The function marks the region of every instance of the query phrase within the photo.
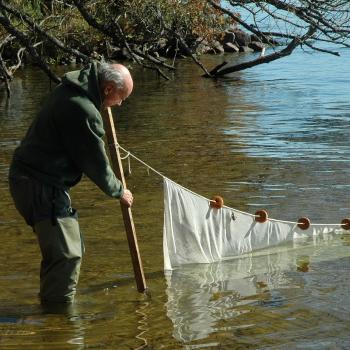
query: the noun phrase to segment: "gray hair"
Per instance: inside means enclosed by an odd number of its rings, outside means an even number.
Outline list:
[[[112,64],[105,63],[101,63],[98,67],[98,76],[100,83],[101,84],[105,82],[111,81],[114,82],[119,89],[123,89],[125,85],[125,80],[123,74],[120,70],[115,68]]]

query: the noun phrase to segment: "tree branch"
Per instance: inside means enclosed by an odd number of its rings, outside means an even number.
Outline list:
[[[31,43],[30,38],[26,34],[21,32],[15,28],[7,17],[0,16],[0,22],[9,34],[15,36],[18,40],[28,51],[34,60],[37,65],[48,75],[50,79],[59,84],[61,80],[54,74],[46,63],[42,59],[38,53],[35,48]]]
[[[230,73],[239,71],[259,65],[264,63],[268,63],[286,56],[290,55],[296,47],[304,42],[308,38],[313,35],[316,29],[314,27],[310,27],[308,31],[304,36],[300,37],[296,37],[283,49],[277,52],[275,52],[269,55],[263,56],[251,61],[239,64],[229,67],[223,69],[219,69],[213,68],[217,70],[214,76],[217,77],[223,76]],[[209,76],[203,75],[207,78]]]
[[[142,56],[147,59],[154,63],[154,61],[158,61],[157,64],[163,64],[155,58],[151,58],[151,55],[144,55],[143,53],[137,52],[131,48],[117,20],[113,22],[113,26],[107,26],[100,23],[94,18],[90,14],[85,7],[81,0],[73,0],[74,3],[84,19],[89,25],[101,32],[107,36],[115,40],[117,36],[116,34],[118,33],[124,45],[128,51],[133,60],[140,65],[146,68],[150,69],[155,70],[165,79],[169,80],[169,78],[157,67],[145,64],[141,62],[138,56]],[[166,68],[173,69],[173,67],[168,67]]]
[[[264,42],[269,43],[271,42],[271,39],[263,35],[260,31],[249,25],[243,21],[231,11],[221,6],[214,1],[212,0],[208,0],[208,1],[215,9],[219,10],[228,15],[236,22],[238,23],[247,30],[260,38],[263,38]]]
[[[0,73],[5,84],[7,95],[8,99],[10,97],[11,93],[9,82],[12,78],[12,77],[9,73],[3,60],[1,53],[0,54]]]
[[[0,0],[0,8],[4,9],[8,12],[12,14],[19,19],[22,20],[30,26],[31,26],[34,31],[36,31],[46,38],[56,46],[66,52],[82,59],[85,61],[91,61],[91,58],[85,55],[77,50],[64,45],[64,43],[44,30],[38,25],[28,16],[7,4],[4,0]]]

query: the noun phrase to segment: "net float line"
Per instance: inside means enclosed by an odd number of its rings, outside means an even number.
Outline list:
[[[350,230],[350,218],[345,218],[339,223],[312,223],[310,219],[306,217],[302,217],[295,221],[291,221],[274,219],[269,217],[267,210],[263,209],[257,211],[253,214],[246,212],[224,205],[224,200],[222,196],[216,195],[209,199],[197,193],[196,193],[185,187],[180,185],[182,187],[193,194],[199,197],[204,198],[209,201],[209,206],[214,209],[219,209],[224,208],[232,210],[239,213],[249,215],[255,218],[255,221],[262,224],[268,221],[275,222],[279,222],[289,224],[294,224],[303,230],[307,230],[311,226],[338,226],[345,230]],[[128,162],[130,157],[134,159],[147,168],[147,172],[149,170],[163,178],[165,178],[173,182],[175,182],[170,179],[133,154],[133,153],[128,150],[124,149],[119,143],[114,145],[119,148],[127,154],[122,159],[128,159]],[[130,174],[131,173],[130,162],[129,163]],[[235,219],[234,215],[233,213],[232,218]]]

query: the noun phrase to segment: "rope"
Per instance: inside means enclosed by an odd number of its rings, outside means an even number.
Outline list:
[[[124,156],[120,156],[120,159],[123,160],[127,159],[128,163],[128,174],[131,174],[132,173],[131,168],[130,153],[131,152],[126,152],[128,153]]]
[[[128,151],[126,155],[122,157],[123,156],[119,157],[123,160],[127,158],[129,158],[130,154],[130,152],[129,153]]]
[[[119,144],[118,143],[114,145],[119,148],[128,154],[128,158],[130,156],[142,164],[148,169],[152,171],[157,174],[163,178],[166,178],[166,176],[165,176],[156,170],[146,163],[124,148]]]
[[[128,171],[130,175],[131,173],[131,164],[130,157],[128,157]]]
[[[175,183],[175,182],[164,175],[139,158],[129,151],[124,148],[118,143],[114,145],[119,148],[127,154],[122,159],[128,158],[129,164],[129,172],[131,175],[130,161],[130,157],[134,158],[137,161],[146,167],[148,174],[150,170],[164,179]],[[223,208],[226,208],[235,212],[251,216],[252,217],[258,217],[260,216],[251,213],[238,210],[238,209],[223,205]],[[211,202],[216,202],[209,199],[197,193],[196,193],[185,187],[176,183],[177,185],[196,196],[202,198]],[[269,221],[278,222],[289,224],[298,224],[298,222],[293,221],[279,220],[271,218],[268,218]],[[310,226],[342,226],[342,223],[330,224],[310,223]]]

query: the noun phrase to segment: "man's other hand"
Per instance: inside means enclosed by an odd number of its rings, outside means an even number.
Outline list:
[[[128,207],[131,207],[133,203],[133,196],[130,190],[126,189],[124,189],[124,191],[123,195],[120,199],[120,202],[124,205]]]

